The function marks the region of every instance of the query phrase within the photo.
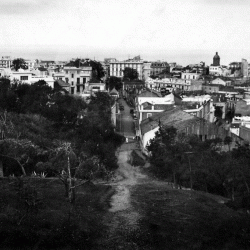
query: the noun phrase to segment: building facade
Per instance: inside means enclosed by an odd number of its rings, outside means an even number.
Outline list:
[[[84,64],[80,63],[79,66],[80,67],[76,67],[71,63],[64,65],[65,78],[65,82],[70,84],[70,93],[72,94],[76,94],[80,95],[84,91],[85,87],[85,84],[90,81],[92,74],[92,68],[89,64],[85,63]]]
[[[248,77],[248,63],[246,59],[242,59],[241,66],[241,73],[243,77]]]
[[[138,71],[138,79],[141,80],[143,79],[143,60],[140,59],[140,57],[134,57],[136,58],[126,60],[124,61],[110,61],[109,75],[122,78],[124,76],[123,72],[125,68],[132,68]]]
[[[9,56],[2,56],[2,58],[0,60],[0,68],[11,68],[12,62],[11,57]]]
[[[154,75],[154,76],[159,74],[163,72],[169,73],[170,71],[170,67],[168,63],[166,62],[157,61],[155,62],[151,62],[151,66],[150,75]]]

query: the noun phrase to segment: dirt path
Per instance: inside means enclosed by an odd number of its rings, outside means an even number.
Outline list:
[[[129,164],[130,156],[133,149],[137,147],[135,143],[128,144],[123,144],[117,153],[118,159],[118,163],[119,167],[116,174],[116,181],[111,184],[116,190],[110,201],[110,208],[108,211],[103,223],[107,226],[106,238],[105,242],[101,242],[104,250],[108,245],[109,249],[126,249],[123,247],[129,247],[129,249],[138,249],[132,242],[126,241],[126,237],[124,237],[124,232],[130,232],[138,228],[138,222],[141,216],[142,216],[141,212],[134,208],[131,203],[131,192],[135,186],[146,181],[148,177],[146,175],[142,174],[139,167],[134,167]]]

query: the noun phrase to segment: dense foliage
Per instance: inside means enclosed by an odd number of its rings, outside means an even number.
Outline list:
[[[113,76],[111,76],[107,79],[106,83],[108,88],[111,90],[114,88],[117,90],[120,90],[122,87],[122,82],[121,78]]]
[[[12,64],[12,68],[16,70],[16,71],[21,68],[22,69],[26,69],[28,68],[26,63],[24,59],[22,58],[17,58],[13,60]]]
[[[132,81],[138,79],[138,77],[139,75],[137,70],[129,67],[126,67],[123,71],[124,76],[123,79],[126,80]]]
[[[2,140],[0,140],[0,153],[5,175],[15,174],[16,175],[36,173],[43,173],[48,176],[57,176],[61,174],[63,170],[67,170],[69,158],[72,176],[88,179],[98,177],[104,177],[118,167],[115,153],[116,147],[122,143],[123,138],[115,133],[113,125],[111,122],[111,110],[112,98],[106,93],[96,93],[87,104],[81,99],[51,89],[45,82],[41,81],[31,85],[25,84],[10,84],[10,80],[2,78],[0,82],[0,124]]]
[[[249,189],[250,181],[250,151],[248,147],[240,146],[236,149],[231,150],[230,146],[231,142],[231,137],[226,137],[223,142],[224,147],[228,147],[227,151],[221,151],[221,146],[222,140],[217,138],[212,140],[200,141],[198,137],[194,136],[179,135],[174,127],[160,126],[159,131],[156,132],[155,138],[151,140],[147,148],[150,152],[150,160],[152,164],[152,170],[155,175],[171,180],[177,185],[184,186],[217,194],[232,198],[233,201],[236,196],[248,196],[250,191]]]

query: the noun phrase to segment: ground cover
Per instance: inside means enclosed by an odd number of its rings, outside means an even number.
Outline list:
[[[77,188],[76,201],[74,206],[70,203],[64,195],[64,187],[58,179],[27,179],[21,182],[14,178],[12,179],[1,179],[0,184],[0,242],[1,248],[8,249],[91,249],[92,245],[96,238],[100,236],[104,227],[100,222],[104,211],[108,206],[107,200],[112,196],[113,192],[111,187],[107,185],[95,185],[89,182]]]

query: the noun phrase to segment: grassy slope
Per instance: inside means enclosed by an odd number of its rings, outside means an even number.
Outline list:
[[[131,241],[136,241],[141,249],[250,249],[250,219],[249,215],[237,212],[229,208],[223,204],[219,204],[217,197],[200,192],[183,190],[175,190],[168,187],[165,184],[161,185],[155,183],[143,184],[136,187],[132,194],[133,200],[133,204],[141,211],[143,211],[144,215],[140,222],[140,229],[129,236]]]
[[[149,180],[131,188],[131,203],[141,215],[138,229],[121,226],[117,232],[115,241],[119,242],[119,246],[134,246],[130,249],[248,249],[250,245],[250,223],[249,216],[235,211],[218,202],[219,197],[200,192],[174,189],[162,182]],[[28,215],[23,200],[19,200],[18,191],[18,183],[13,180],[1,179],[0,184],[0,243],[2,248],[10,249],[106,249],[97,242],[103,242],[112,249],[117,245],[114,240],[107,238],[106,232],[110,232],[106,226],[102,224],[104,216],[115,216],[107,211],[109,198],[113,193],[113,189],[109,186],[89,183],[77,189],[76,207],[72,207],[65,198],[63,185],[57,179],[34,179],[30,182],[30,186],[37,190],[37,209],[30,209]]]
[[[18,194],[19,184],[13,179],[9,183],[7,179],[1,179],[0,184],[0,242],[1,247],[15,249],[19,248],[24,249],[61,249],[65,247],[71,249],[90,249],[94,241],[101,233],[104,228],[100,222],[105,209],[109,205],[105,202],[113,193],[110,186],[93,185],[92,183],[88,183],[83,186],[77,188],[76,205],[73,208],[64,196],[64,187],[58,179],[32,179],[29,183],[30,186],[37,191],[37,199],[34,199],[38,206],[31,206],[27,212],[27,206],[24,199],[20,199]],[[24,187],[28,187],[28,183],[24,183]]]

